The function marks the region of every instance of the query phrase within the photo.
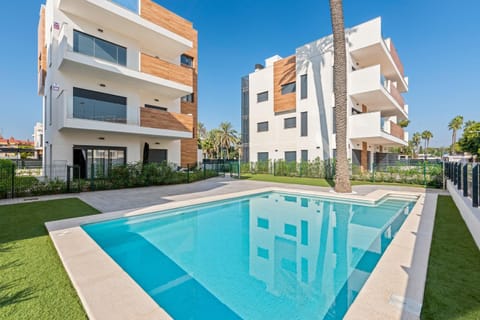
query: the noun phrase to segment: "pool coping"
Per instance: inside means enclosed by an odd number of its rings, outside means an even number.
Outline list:
[[[389,195],[419,196],[419,199],[394,239],[382,257],[346,314],[345,319],[419,319],[428,262],[428,256],[433,228],[436,195],[417,192],[377,190],[364,196],[352,194],[338,194],[330,192],[303,190],[292,188],[268,187],[226,194],[172,202],[138,209],[117,211],[88,216],[49,222],[45,224],[56,249],[89,318],[94,319],[172,319],[169,315],[109,256],[88,235],[80,226],[86,224],[166,210],[274,191],[306,195],[334,198],[341,200],[355,200],[375,202]],[[415,272],[409,275],[405,268],[415,267]],[[413,256],[418,259],[413,263]],[[428,201],[429,207],[424,205]]]

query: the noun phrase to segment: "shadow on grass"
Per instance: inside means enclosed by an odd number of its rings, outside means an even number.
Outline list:
[[[5,284],[0,284],[0,308],[6,306],[23,302],[37,297],[33,295],[34,291],[31,287],[27,288],[16,291],[12,293],[6,293],[6,291],[10,290],[17,286],[16,283],[20,280],[14,280]]]

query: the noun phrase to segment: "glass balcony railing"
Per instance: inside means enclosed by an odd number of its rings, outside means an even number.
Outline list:
[[[139,0],[110,0],[110,1],[131,11],[137,14],[139,14]]]

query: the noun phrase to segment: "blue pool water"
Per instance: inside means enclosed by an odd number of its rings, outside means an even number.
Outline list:
[[[375,205],[364,202],[344,202],[326,198],[272,192],[196,206],[82,226],[84,230],[161,306],[175,319],[341,319],[412,208],[416,199],[388,198]]]

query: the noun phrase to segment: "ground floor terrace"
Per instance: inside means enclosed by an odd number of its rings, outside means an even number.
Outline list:
[[[48,228],[65,266],[87,314],[96,318],[105,319],[115,313],[119,318],[156,319],[168,318],[164,311],[123,271],[77,227],[79,223],[93,221],[185,205],[198,201],[217,199],[235,193],[250,193],[270,189],[292,190],[313,194],[331,195],[331,187],[324,187],[286,184],[246,180],[232,180],[225,176],[187,185],[154,187],[83,193],[74,195],[104,214],[96,215],[50,224]],[[377,198],[389,192],[418,194],[421,198],[420,203],[405,222],[403,227],[382,258],[367,282],[347,314],[347,318],[354,319],[369,318],[373,315],[379,319],[418,318],[422,309],[424,285],[428,261],[428,255],[434,220],[434,213],[438,196],[445,193],[439,190],[398,186],[386,186],[363,185],[354,187],[355,194],[349,198]],[[23,292],[13,299],[3,299],[12,305],[0,311],[15,318],[15,308],[32,298],[32,292]],[[0,205],[19,204],[24,206],[39,200],[59,199],[72,197],[72,195],[42,197],[36,200],[28,199],[17,199],[1,201]],[[0,206],[0,212],[7,207]],[[74,206],[68,211],[75,211]],[[91,267],[96,263],[99,267]],[[80,251],[78,245],[82,243]]]

